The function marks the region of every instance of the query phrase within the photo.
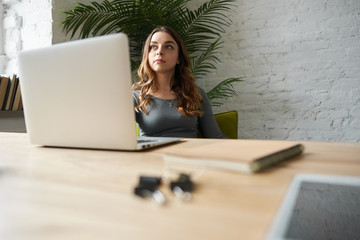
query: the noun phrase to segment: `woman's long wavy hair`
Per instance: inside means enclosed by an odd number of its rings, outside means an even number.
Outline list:
[[[172,90],[175,94],[177,99],[177,105],[176,109],[185,117],[196,116],[201,116],[202,112],[201,107],[203,103],[203,99],[195,83],[195,80],[190,67],[190,58],[182,39],[175,31],[168,27],[164,26],[160,26],[155,28],[148,37],[144,45],[142,61],[138,70],[139,81],[132,85],[133,90],[140,90],[139,101],[139,105],[135,107],[135,111],[142,111],[146,114],[148,114],[146,108],[152,98],[151,93],[157,91],[158,89],[155,72],[151,68],[148,61],[148,58],[150,50],[150,43],[153,35],[157,32],[166,32],[174,39],[178,46],[179,50],[179,64],[176,65],[174,77],[172,81]]]

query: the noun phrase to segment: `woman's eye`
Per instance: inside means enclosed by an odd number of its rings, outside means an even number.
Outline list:
[[[173,49],[175,48],[171,45],[167,45],[167,49]]]
[[[150,48],[151,49],[153,50],[157,48],[157,46],[155,45],[151,45]]]

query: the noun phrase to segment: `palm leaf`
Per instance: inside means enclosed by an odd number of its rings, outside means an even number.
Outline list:
[[[96,33],[102,28],[107,25],[117,17],[123,15],[120,13],[126,13],[127,5],[133,1],[121,1],[124,3],[121,5],[117,4],[116,6],[111,3],[107,0],[104,0],[102,3],[92,2],[88,5],[80,3],[75,7],[72,10],[64,12],[67,16],[63,22],[63,28],[68,35],[71,31],[71,38],[73,38],[80,29],[79,38],[85,38],[89,37],[91,33]]]
[[[215,63],[219,62],[219,60],[216,55],[218,53],[215,51],[219,49],[222,42],[220,42],[221,37],[220,39],[219,37],[216,41],[209,45],[207,49],[199,54],[199,55],[193,58],[192,59],[192,71],[195,78],[198,79],[205,76],[216,68],[216,67]]]
[[[71,34],[71,39],[78,33],[80,38],[86,38],[91,36],[104,35],[116,32],[124,32],[129,36],[132,70],[138,68],[141,58],[143,46],[147,36],[156,26],[163,25],[169,26],[179,33],[182,37],[186,46],[192,61],[192,69],[194,76],[198,79],[206,76],[209,72],[214,71],[219,60],[216,55],[221,45],[220,35],[225,32],[225,28],[231,24],[231,20],[228,15],[234,6],[234,0],[210,0],[194,10],[190,10],[187,6],[191,0],[104,0],[100,3],[91,1],[88,5],[79,3],[71,10],[64,12],[67,15],[63,22],[63,28],[66,34]],[[231,78],[223,81],[213,88],[208,94],[209,98],[215,106],[222,105],[217,99],[225,99],[235,94],[232,84],[242,80],[239,78]]]
[[[231,19],[224,13],[231,11],[232,4],[233,0],[212,0],[205,3],[197,9],[193,11],[187,10],[184,15],[184,19],[185,24],[184,28],[187,30],[183,32],[183,36],[186,45],[188,46],[188,50],[190,54],[197,51],[201,51],[208,46],[211,41],[219,37],[221,33],[225,32],[225,28],[231,24]]]
[[[223,104],[224,103],[217,101],[220,100],[224,100],[236,95],[236,93],[233,86],[233,83],[243,81],[243,77],[238,77],[234,78],[229,78],[221,82],[208,92],[207,95],[211,103],[211,105],[215,106],[219,106]]]

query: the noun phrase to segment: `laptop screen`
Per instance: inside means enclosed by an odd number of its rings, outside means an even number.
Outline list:
[[[135,115],[131,87],[131,74],[128,39],[125,34],[119,33],[110,35],[67,42],[48,47],[23,51],[19,54],[20,82],[23,99],[26,126],[31,144],[51,146],[108,149],[136,149]]]

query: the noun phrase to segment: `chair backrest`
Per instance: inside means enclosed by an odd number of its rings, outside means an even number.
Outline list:
[[[214,115],[215,119],[220,129],[224,135],[231,139],[237,139],[238,137],[238,112],[236,111],[228,111],[230,112],[226,112],[215,114]],[[136,125],[137,137],[138,135],[139,137],[140,133],[138,125],[137,123]]]
[[[214,115],[219,127],[223,134],[231,139],[237,139],[238,137],[238,112],[236,111],[228,111],[230,112],[226,112],[215,114]]]

